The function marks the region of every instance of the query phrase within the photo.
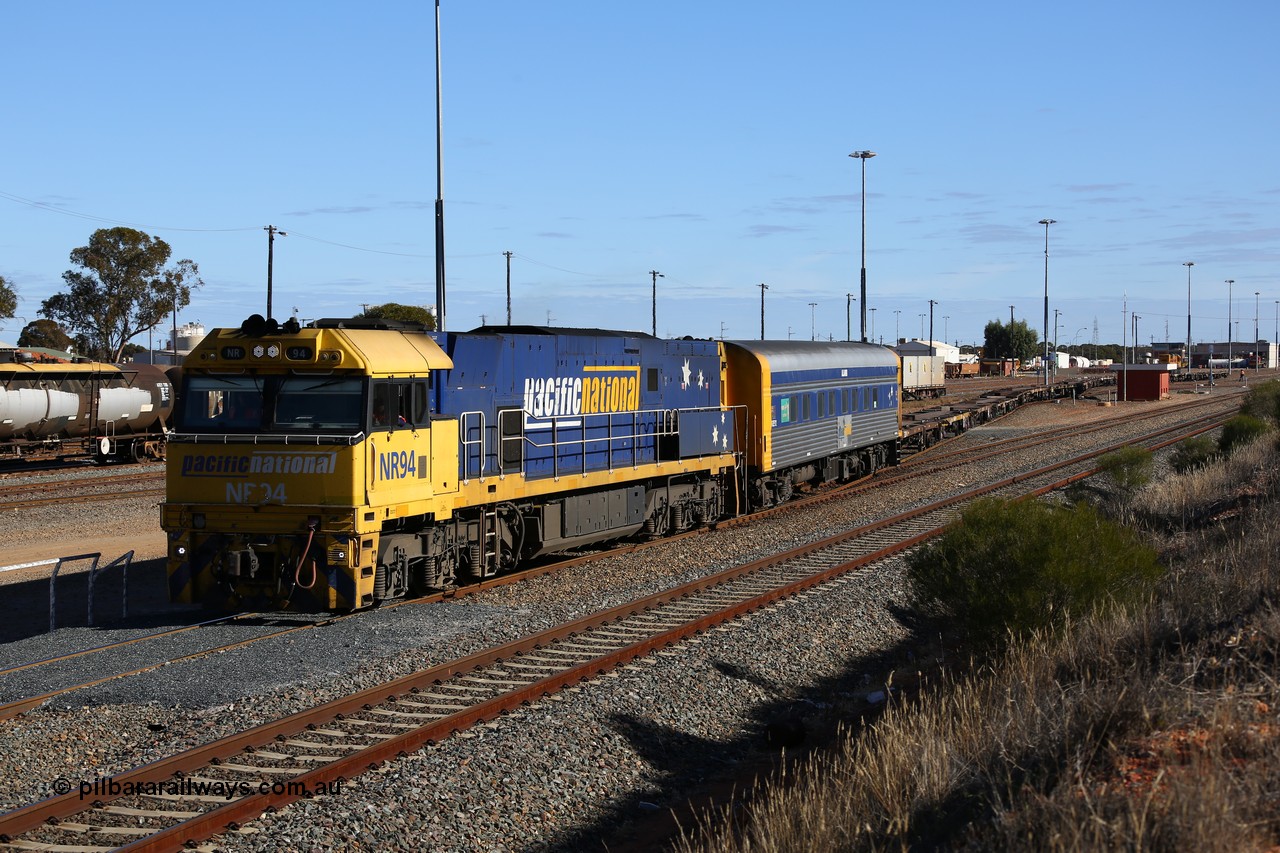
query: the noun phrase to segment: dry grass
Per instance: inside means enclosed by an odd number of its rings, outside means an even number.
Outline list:
[[[1135,496],[1132,508],[1136,515],[1148,523],[1171,528],[1200,528],[1207,519],[1225,509],[1239,504],[1241,498],[1254,499],[1276,494],[1280,471],[1276,465],[1275,438],[1268,436],[1236,449],[1229,459],[1179,475],[1175,474],[1148,485]]]
[[[1277,494],[1277,455],[1272,441],[1262,441],[1220,466],[1158,483],[1138,494],[1133,507],[1138,517],[1178,524],[1170,572],[1147,606],[1136,612],[1074,623],[1064,632],[1018,644],[997,660],[975,661],[963,671],[934,675],[935,686],[891,707],[873,726],[843,736],[834,749],[816,754],[697,828],[688,828],[681,851],[948,850],[1189,850],[1212,851],[1274,850],[1280,842],[1280,619],[1274,603],[1280,590],[1280,528],[1268,518]],[[1253,500],[1225,505],[1221,496],[1240,490]]]

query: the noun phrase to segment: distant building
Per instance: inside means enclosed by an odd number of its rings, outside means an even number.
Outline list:
[[[1218,341],[1193,343],[1190,354],[1191,368],[1206,369],[1212,361],[1214,367],[1222,369],[1227,367],[1246,368],[1258,367],[1271,368],[1280,367],[1280,344],[1264,340],[1254,341]],[[1140,348],[1145,352],[1149,352],[1157,360],[1166,355],[1177,355],[1181,363],[1186,350],[1186,341],[1152,342],[1149,346]]]
[[[959,363],[961,359],[959,348],[940,341],[928,341],[917,339],[913,340],[906,340],[898,344],[894,349],[901,356],[926,356],[933,355],[943,357],[945,363]]]
[[[169,346],[163,350],[148,350],[135,354],[132,358],[133,362],[153,364],[180,364],[191,351],[207,334],[205,327],[199,323],[189,322],[169,333]]]
[[[1164,399],[1170,396],[1170,376],[1177,366],[1172,364],[1114,364],[1110,367],[1116,378],[1116,396],[1118,400],[1137,401],[1154,401]]]

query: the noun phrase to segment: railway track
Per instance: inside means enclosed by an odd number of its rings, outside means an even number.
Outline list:
[[[0,670],[0,686],[6,676],[97,654],[103,657],[120,648],[154,641],[164,646],[145,664],[96,675],[90,680],[60,685],[37,695],[19,697],[0,703],[0,720],[10,719],[59,696],[208,655],[224,653],[262,641],[275,639],[297,632],[323,628],[361,615],[357,613],[334,616],[326,614],[294,614],[286,618],[297,623],[283,628],[273,627],[280,617],[268,621],[264,614],[237,614],[202,621]],[[987,459],[1030,446],[1049,443],[1065,435],[1080,435],[1116,428],[1112,420],[1083,426],[1070,425],[994,441],[976,448],[948,450],[946,444],[938,444],[908,461],[920,462],[927,456],[927,465],[904,466],[844,486],[819,492],[752,515],[721,522],[716,527],[725,528],[752,523],[776,513],[798,511],[809,505],[871,488],[915,479],[920,481],[940,470]],[[383,611],[410,604],[425,604],[482,593],[490,589],[597,560],[703,534],[706,529],[696,529],[680,535],[554,561],[455,590],[402,600],[383,606]],[[245,638],[206,647],[195,638],[183,639],[202,628],[234,621],[245,625]],[[1235,402],[1216,399],[1195,401],[1179,407],[1178,411],[1229,409]],[[1145,413],[1130,422],[1167,416],[1172,410],[1168,408]]]
[[[86,477],[77,479],[6,485],[0,485],[0,513],[34,506],[96,501],[122,500],[143,497],[164,497],[164,471],[156,472],[133,471],[129,473]]]
[[[1059,438],[1090,434],[1116,428],[1111,419],[1082,424],[1070,424],[994,440],[978,446],[955,449],[952,444],[968,433],[946,439],[904,459],[896,469],[884,472],[877,482],[891,482],[908,477],[919,476],[922,468],[930,473],[992,457],[1022,447],[1029,447]],[[1213,411],[1237,411],[1244,392],[1236,392],[1205,399],[1196,399],[1171,407],[1147,411],[1127,419],[1129,423],[1143,422],[1168,416],[1172,412]]]
[[[322,791],[381,762],[439,740],[569,686],[799,592],[833,581],[921,543],[949,523],[968,501],[992,493],[1013,497],[1038,494],[1091,475],[1096,456],[1135,442],[1126,440],[1025,474],[990,483],[903,514],[586,617],[526,639],[442,665],[246,731],[156,763],[103,780],[81,797],[81,789],[0,816],[0,840],[16,846],[94,842],[125,843],[130,850],[171,850],[237,827],[264,811]],[[1140,442],[1157,447],[1218,426],[1226,416],[1213,413],[1192,423],[1153,431]],[[248,794],[228,801],[227,792]]]

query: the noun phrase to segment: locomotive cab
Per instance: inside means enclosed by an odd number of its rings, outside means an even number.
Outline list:
[[[187,359],[177,427],[170,448],[162,523],[170,539],[169,571],[171,600],[229,606],[317,607],[333,610],[358,609],[406,589],[413,568],[424,584],[448,584],[452,574],[444,560],[426,558],[420,544],[382,536],[408,519],[423,519],[437,512],[436,496],[456,490],[456,430],[446,421],[438,425],[430,404],[432,375],[452,363],[420,327],[389,336],[384,321],[321,320],[307,328],[273,326],[259,319],[234,330],[214,330]]]

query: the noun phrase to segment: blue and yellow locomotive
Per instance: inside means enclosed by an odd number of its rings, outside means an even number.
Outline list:
[[[450,588],[461,580],[493,576],[535,556],[637,534],[662,535],[743,510],[737,484],[743,417],[728,401],[722,345],[710,340],[661,340],[638,333],[522,327],[482,328],[469,333],[432,333],[382,320],[320,320],[305,328],[253,317],[237,330],[214,330],[186,359],[177,431],[171,438],[162,524],[170,539],[168,572],[171,600],[235,607],[284,606],[355,610],[413,591]]]

